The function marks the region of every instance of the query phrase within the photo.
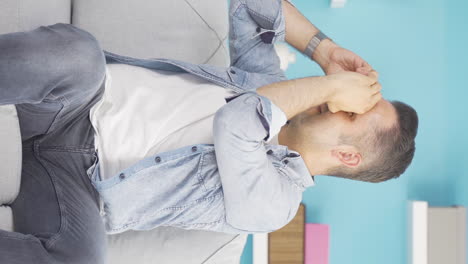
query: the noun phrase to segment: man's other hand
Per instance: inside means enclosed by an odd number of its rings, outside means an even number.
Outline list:
[[[329,112],[335,113],[341,111],[362,114],[373,108],[374,106],[382,97],[380,92],[382,88],[380,84],[377,80],[377,72],[373,71],[369,72],[368,77],[355,72],[346,71],[324,76],[325,81],[324,85],[327,85],[330,89],[331,93],[327,101]]]
[[[322,69],[327,75],[336,73],[344,71],[350,71],[360,73],[367,76],[373,69],[366,61],[356,54],[349,50],[343,48],[334,43],[330,40],[326,39],[318,46],[316,52],[314,52],[313,59],[320,65]]]

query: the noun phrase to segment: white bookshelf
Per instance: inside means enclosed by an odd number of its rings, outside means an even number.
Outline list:
[[[409,264],[466,264],[466,208],[462,207],[430,207],[426,201],[410,201],[409,206]]]
[[[409,264],[428,264],[428,203],[424,201],[411,201],[409,204],[409,210],[408,214],[409,220],[409,225],[408,229],[409,235]]]
[[[253,264],[268,264],[268,233],[262,233],[258,234],[254,234],[253,237]]]

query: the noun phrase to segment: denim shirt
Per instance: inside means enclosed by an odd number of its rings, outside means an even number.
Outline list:
[[[226,68],[203,64],[199,65],[171,59],[138,59],[105,52],[107,63],[121,63],[159,70],[190,73],[228,89],[235,91],[236,95],[226,98],[227,103],[216,112],[213,122],[213,144],[196,144],[165,152],[144,159],[108,179],[102,181],[99,174],[99,159],[87,172],[101,197],[103,205],[102,211],[108,233],[119,233],[130,229],[137,230],[153,229],[159,226],[172,226],[188,229],[199,229],[230,233],[246,233],[271,232],[284,226],[296,215],[304,189],[315,184],[300,154],[284,146],[267,144],[272,126],[272,101],[254,92],[259,87],[286,79],[273,45],[276,41],[284,41],[285,23],[280,0],[230,0],[230,46],[231,66]]]

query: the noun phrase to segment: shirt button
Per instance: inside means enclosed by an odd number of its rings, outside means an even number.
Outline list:
[[[123,173],[122,172],[119,176],[119,177],[121,180],[125,179],[125,174]]]
[[[257,33],[260,33],[261,29],[260,27],[257,27],[256,30]]]
[[[193,152],[197,151],[197,147],[195,146],[192,147],[192,152]]]
[[[158,163],[162,160],[161,159],[159,156],[155,158],[155,162]]]
[[[288,160],[284,160],[283,162],[284,164],[288,164],[290,162]]]
[[[273,152],[271,149],[267,151],[267,154],[272,154]]]

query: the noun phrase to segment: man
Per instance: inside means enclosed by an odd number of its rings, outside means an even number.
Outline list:
[[[102,51],[93,36],[70,25],[58,24],[26,32],[0,35],[0,104],[16,104],[18,112],[24,149],[21,193],[13,205],[16,232],[0,231],[0,263],[105,263],[105,232],[116,233],[131,229],[148,229],[163,225],[237,233],[270,232],[283,226],[294,217],[304,189],[314,184],[312,175],[325,174],[376,182],[399,176],[409,164],[413,156],[417,119],[414,110],[401,103],[390,103],[381,99],[377,73],[361,58],[328,40],[290,4],[281,0],[231,0],[230,15],[230,48],[232,65],[228,69],[164,59],[145,60],[130,58],[106,52],[107,70]],[[283,39],[318,62],[328,75],[287,81],[281,69],[272,44]]]

